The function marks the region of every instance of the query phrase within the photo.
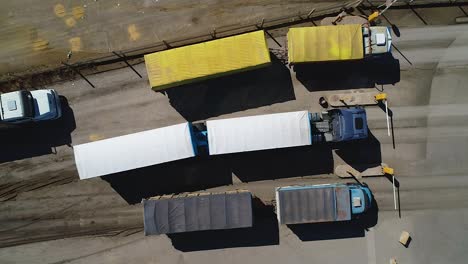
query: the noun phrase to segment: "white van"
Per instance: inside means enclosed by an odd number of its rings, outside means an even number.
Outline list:
[[[22,90],[8,93],[0,94],[0,120],[9,123],[23,123],[59,119],[62,115],[62,111],[59,97],[56,91],[52,89],[44,89],[31,91]]]

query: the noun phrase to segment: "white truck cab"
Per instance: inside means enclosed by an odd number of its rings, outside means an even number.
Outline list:
[[[44,89],[31,91],[22,90],[8,93],[0,94],[0,120],[4,122],[13,123],[23,123],[59,119],[62,114],[60,99],[56,91],[52,89]]]
[[[389,27],[381,26],[372,26],[368,27],[363,27],[364,44],[365,50],[365,56],[372,55],[390,53],[392,46],[392,37],[391,32]]]

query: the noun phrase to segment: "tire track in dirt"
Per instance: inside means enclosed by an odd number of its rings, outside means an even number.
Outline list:
[[[0,248],[10,247],[25,244],[68,238],[80,237],[84,236],[105,237],[126,237],[143,231],[143,226],[132,226],[123,228],[122,227],[118,227],[103,229],[76,229],[71,231],[63,232],[65,231],[53,232],[54,233],[21,234],[15,233],[11,235],[11,237],[6,236],[2,236],[0,244]]]
[[[0,202],[8,201],[14,199],[21,193],[40,189],[52,186],[67,184],[77,180],[76,175],[64,172],[59,175],[48,176],[48,175],[36,177],[36,178],[19,182],[8,183],[0,185]]]

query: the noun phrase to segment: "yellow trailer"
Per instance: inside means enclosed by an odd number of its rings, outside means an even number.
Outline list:
[[[349,60],[362,59],[364,56],[364,46],[363,29],[361,25],[356,24],[354,25],[340,25],[326,26],[308,27],[290,28],[287,35],[288,47],[288,53],[289,63],[304,63],[309,62],[332,61]]]
[[[176,86],[197,81],[261,67],[271,63],[269,52],[264,33],[263,31],[256,31],[250,33],[219,39],[193,45],[161,51],[146,55],[144,57],[150,84],[153,90],[159,91]]]

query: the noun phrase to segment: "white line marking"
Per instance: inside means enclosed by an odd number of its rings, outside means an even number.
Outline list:
[[[367,248],[368,260],[368,264],[376,264],[376,258],[375,239],[375,235],[373,229],[369,229],[369,230],[366,235],[367,241]]]

